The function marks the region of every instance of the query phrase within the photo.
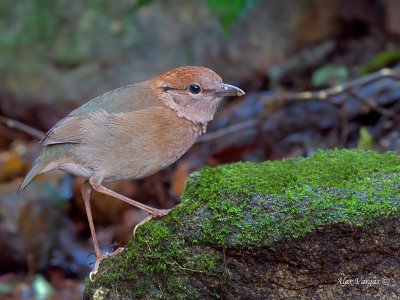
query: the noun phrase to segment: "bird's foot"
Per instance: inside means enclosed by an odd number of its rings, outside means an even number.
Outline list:
[[[90,281],[93,281],[93,277],[98,271],[99,266],[102,261],[108,258],[116,255],[122,252],[125,249],[122,247],[120,247],[114,251],[110,253],[102,253],[96,254],[96,260],[94,268],[92,270],[89,275]]]
[[[135,236],[137,228],[141,226],[146,223],[152,219],[156,217],[159,217],[167,215],[172,209],[154,209],[152,214],[151,214],[140,222],[135,226],[133,232],[133,236]]]
[[[169,214],[172,209],[154,209],[154,213],[150,215],[153,217],[159,217],[164,216],[168,214]]]

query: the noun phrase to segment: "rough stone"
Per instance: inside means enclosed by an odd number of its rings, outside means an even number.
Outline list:
[[[333,150],[316,152],[312,157],[256,164],[252,163],[239,163],[204,169],[190,177],[182,202],[168,216],[147,223],[138,229],[136,237],[132,238],[124,252],[103,262],[93,282],[86,281],[85,299],[93,299],[101,294],[100,299],[292,299],[304,298],[321,299],[366,298],[395,299],[399,296],[400,254],[400,157],[393,153],[380,154],[370,151]]]

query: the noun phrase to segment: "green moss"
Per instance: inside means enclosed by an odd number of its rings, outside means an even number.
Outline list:
[[[312,158],[270,162],[257,164],[245,162],[214,168],[207,168],[191,177],[182,203],[188,208],[182,210],[182,215],[206,205],[213,213],[202,225],[202,238],[212,243],[243,243],[247,244],[251,241],[268,243],[279,237],[299,237],[319,226],[332,222],[349,222],[361,227],[378,216],[384,216],[394,213],[393,202],[400,197],[399,189],[387,186],[399,179],[400,163],[399,157],[393,153],[382,155],[375,152],[357,152],[346,150],[325,152],[320,150]],[[252,202],[258,197],[257,206]],[[261,211],[260,206],[266,208]],[[247,215],[250,210],[251,216]]]
[[[392,218],[400,213],[400,157],[393,153],[380,154],[371,151],[332,150],[334,151],[319,151],[311,157],[280,161],[266,162],[257,164],[246,162],[204,169],[190,176],[182,201],[168,216],[150,222],[139,228],[136,237],[131,240],[123,254],[104,262],[96,279],[96,286],[112,286],[114,291],[125,290],[117,286],[127,282],[135,283],[135,293],[137,297],[147,297],[153,291],[157,291],[153,298],[193,298],[200,297],[202,291],[195,288],[190,289],[179,279],[182,274],[189,275],[194,273],[212,277],[216,280],[224,280],[224,249],[231,248],[251,249],[269,245],[275,242],[301,237],[314,230],[335,223],[343,222],[355,226],[364,226],[385,218]],[[93,283],[88,283],[88,291],[93,287]]]

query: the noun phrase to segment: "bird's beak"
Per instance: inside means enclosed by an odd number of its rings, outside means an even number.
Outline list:
[[[223,83],[220,86],[215,92],[215,94],[219,97],[237,96],[241,96],[245,95],[245,92],[241,89],[235,86]]]

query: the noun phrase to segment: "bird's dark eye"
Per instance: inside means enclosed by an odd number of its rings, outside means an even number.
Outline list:
[[[200,86],[195,84],[191,84],[189,87],[189,91],[193,94],[198,94],[202,91],[201,90]]]

